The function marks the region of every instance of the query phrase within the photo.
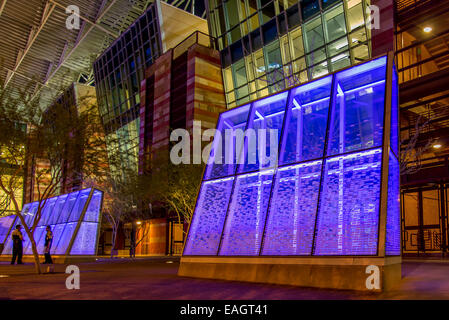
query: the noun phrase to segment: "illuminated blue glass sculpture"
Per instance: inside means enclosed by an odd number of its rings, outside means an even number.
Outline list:
[[[44,250],[45,230],[47,225],[50,225],[53,232],[53,241],[51,249],[51,253],[55,255],[96,255],[98,236],[101,219],[101,209],[103,198],[103,192],[99,190],[90,188],[47,199],[39,221],[34,232],[34,238],[36,242],[38,253],[42,254]],[[12,254],[12,241],[10,237],[11,231],[21,221],[15,216],[11,216],[0,219],[0,226],[5,225],[5,228],[0,227],[0,237],[9,221],[8,231],[5,232],[5,245],[2,254],[5,255]],[[38,202],[34,202],[23,205],[22,213],[28,226],[32,226],[36,212],[38,208]],[[23,248],[25,256],[32,254],[31,243],[26,233],[22,232],[24,236]]]
[[[220,115],[209,161],[205,172],[185,246],[183,256],[400,256],[400,220],[398,142],[398,88],[396,72],[391,60],[384,56],[277,94],[228,111]],[[272,148],[276,150],[273,162]]]

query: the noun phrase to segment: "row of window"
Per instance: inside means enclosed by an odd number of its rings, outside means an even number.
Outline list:
[[[233,107],[238,104],[281,90],[292,85],[304,82],[328,73],[367,59],[371,56],[369,43],[370,31],[365,25],[366,18],[363,13],[364,7],[362,0],[352,0],[343,5],[338,5],[303,25],[297,27],[264,47],[246,55],[223,70],[224,83],[227,96],[228,107]]]

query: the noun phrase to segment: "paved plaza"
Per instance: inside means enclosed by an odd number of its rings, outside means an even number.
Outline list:
[[[287,286],[187,278],[177,277],[177,270],[180,262],[176,259],[168,258],[127,259],[101,260],[94,263],[80,263],[80,290],[66,290],[65,283],[69,274],[65,274],[65,265],[55,265],[55,273],[51,274],[35,275],[33,264],[17,265],[12,266],[4,262],[0,262],[0,299],[157,299],[190,299],[194,300],[213,299],[219,300],[242,299],[246,300],[261,299],[289,300],[300,299],[449,299],[449,263],[445,261],[430,261],[408,260],[403,263],[403,278],[401,282],[394,290],[379,294],[368,294],[348,291],[328,290]]]

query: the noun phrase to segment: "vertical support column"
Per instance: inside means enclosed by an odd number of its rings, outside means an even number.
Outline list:
[[[387,58],[385,89],[384,117],[383,130],[382,156],[381,171],[381,190],[379,212],[378,241],[378,256],[383,257],[385,256],[386,242],[386,231],[388,196],[389,157],[390,143],[391,119],[392,84],[393,76],[394,53],[389,51]]]
[[[442,252],[442,256],[444,257],[446,249],[446,224],[445,226],[446,220],[446,208],[445,203],[446,199],[445,198],[444,185],[442,182],[440,185],[440,222],[441,228],[440,247]]]

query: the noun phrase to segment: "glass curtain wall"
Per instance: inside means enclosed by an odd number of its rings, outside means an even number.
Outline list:
[[[219,48],[221,52],[224,82],[228,109],[244,103],[310,80],[370,58],[370,31],[366,26],[366,8],[369,4],[369,0],[306,0],[302,1],[278,0],[231,0],[227,1],[209,0],[209,16],[211,31],[218,40]]]

